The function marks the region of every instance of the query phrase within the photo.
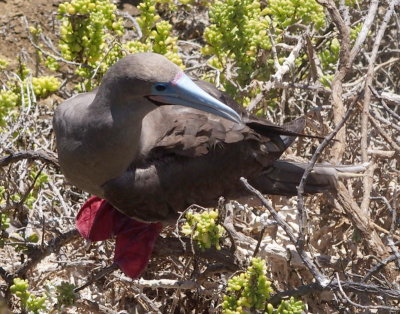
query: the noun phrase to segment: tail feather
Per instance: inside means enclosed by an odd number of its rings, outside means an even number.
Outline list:
[[[297,188],[308,164],[281,160],[276,160],[272,166],[266,169],[256,177],[252,178],[250,182],[253,186],[265,194],[283,195],[290,196],[297,195]],[[365,170],[367,165],[352,166],[345,166],[341,165],[337,166],[326,164],[316,164],[307,179],[304,189],[306,194],[310,194],[328,192],[336,192],[337,181],[342,173],[350,173],[359,172]]]

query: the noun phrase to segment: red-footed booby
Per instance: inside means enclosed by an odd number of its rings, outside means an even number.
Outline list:
[[[304,128],[304,119],[299,119],[280,127],[264,120],[250,117],[228,96],[207,82],[194,82],[177,66],[162,56],[154,53],[139,53],[124,57],[111,67],[104,77],[98,89],[68,99],[57,108],[54,118],[54,126],[61,169],[68,181],[85,191],[95,195],[82,208],[77,218],[77,227],[83,236],[92,240],[103,240],[116,234],[116,261],[124,272],[132,277],[137,277],[145,267],[155,240],[161,230],[161,223],[175,221],[179,213],[194,203],[204,206],[215,206],[219,197],[232,198],[245,196],[247,192],[238,179],[245,176],[262,193],[294,195],[303,171],[302,165],[277,160]],[[322,192],[333,188],[332,174],[322,171],[311,174],[305,188],[306,193]]]

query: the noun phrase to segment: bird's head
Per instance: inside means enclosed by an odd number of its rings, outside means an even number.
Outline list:
[[[239,115],[232,109],[206,92],[195,84],[179,67],[163,56],[155,53],[137,53],[125,57],[121,59],[109,69],[103,79],[100,89],[107,92],[115,103],[131,106],[142,106],[150,110],[162,105],[180,105],[189,107],[211,113],[236,122],[240,123],[241,119]]]

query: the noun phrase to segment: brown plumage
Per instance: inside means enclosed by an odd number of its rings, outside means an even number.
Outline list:
[[[164,221],[176,219],[177,213],[193,203],[205,206],[215,205],[219,197],[233,198],[245,196],[247,192],[240,184],[239,179],[242,175],[264,193],[291,195],[296,194],[296,187],[303,172],[304,165],[276,161],[304,127],[304,120],[300,119],[282,126],[248,116],[231,98],[208,83],[196,82],[203,90],[198,91],[176,65],[159,55],[150,52],[126,56],[110,68],[99,88],[95,91],[73,97],[59,106],[54,117],[54,125],[61,168],[69,181],[84,190],[107,200],[120,211],[131,217],[144,221]],[[334,188],[334,174],[312,174],[305,188],[310,193],[321,192]],[[241,120],[231,109],[221,106],[221,101],[240,113]],[[204,97],[205,90],[209,95]]]

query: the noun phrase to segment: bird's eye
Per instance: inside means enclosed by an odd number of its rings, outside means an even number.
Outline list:
[[[157,84],[155,87],[156,90],[161,92],[162,91],[166,90],[167,86],[166,88],[166,85],[161,84]]]

